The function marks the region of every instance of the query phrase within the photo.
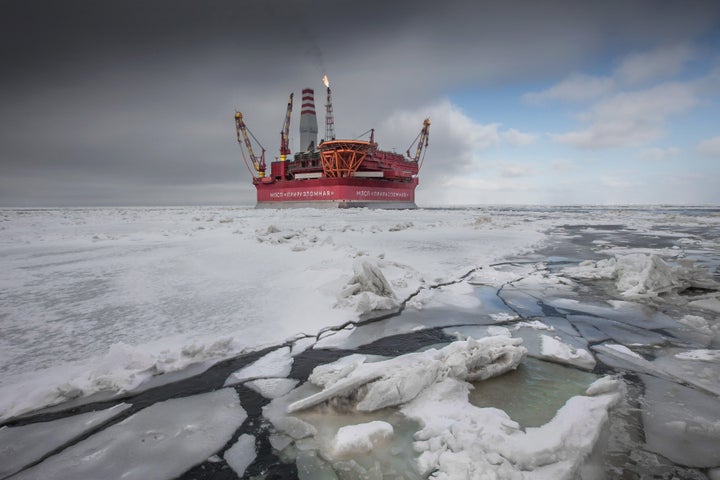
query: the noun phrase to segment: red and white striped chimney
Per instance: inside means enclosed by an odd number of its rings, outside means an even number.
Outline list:
[[[300,152],[304,152],[315,148],[317,144],[317,136],[318,130],[315,107],[314,100],[314,90],[307,88],[302,90],[302,102],[300,124]]]

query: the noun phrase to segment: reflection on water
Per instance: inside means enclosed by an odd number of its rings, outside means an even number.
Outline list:
[[[557,411],[572,396],[583,395],[588,386],[599,377],[593,374],[532,358],[526,358],[515,371],[474,384],[475,389],[470,392],[469,402],[479,407],[495,407],[503,410],[522,427],[539,427],[551,420]]]

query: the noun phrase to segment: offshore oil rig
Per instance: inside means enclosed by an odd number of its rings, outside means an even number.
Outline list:
[[[334,207],[415,208],[415,190],[418,184],[418,174],[428,146],[430,121],[426,118],[419,133],[404,155],[379,149],[374,139],[374,129],[369,130],[369,141],[336,139],[330,84],[325,75],[323,81],[326,87],[325,138],[317,143],[318,128],[314,100],[314,91],[306,87],[302,92],[302,105],[300,121],[300,150],[290,159],[289,136],[290,121],[293,105],[293,93],[290,94],[281,134],[279,159],[270,163],[270,175],[266,173],[265,150],[245,124],[242,113],[235,112],[237,136],[245,163],[253,177],[253,182],[257,191],[257,208],[310,207]],[[255,154],[251,138],[263,150],[259,157]]]

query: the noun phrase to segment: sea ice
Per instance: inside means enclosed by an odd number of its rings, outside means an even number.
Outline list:
[[[35,423],[16,427],[0,427],[0,478],[4,478],[18,471],[22,468],[41,459],[45,455],[120,414],[128,408],[129,404],[123,403],[110,408],[67,417],[52,421]]]
[[[657,376],[674,382],[690,384],[697,388],[716,395],[720,395],[720,377],[718,373],[720,364],[714,354],[706,354],[707,350],[690,350],[670,349],[666,352],[660,350],[654,360],[649,361],[632,351],[620,348],[616,345],[596,345],[591,348],[597,353],[598,359],[607,365],[619,369]],[[693,358],[701,355],[703,358]]]
[[[350,278],[354,263],[367,263],[377,266],[400,302],[425,284],[453,281],[475,268],[501,260],[506,255],[524,251],[543,238],[550,222],[524,222],[513,215],[500,214],[490,228],[475,229],[472,210],[435,211],[431,210],[401,211],[359,209],[320,215],[313,209],[275,211],[272,215],[249,208],[185,207],[181,208],[135,208],[63,209],[8,211],[0,233],[0,315],[3,333],[0,368],[0,418],[8,418],[35,409],[103,391],[113,393],[131,391],[169,372],[184,370],[193,364],[218,361],[259,346],[277,344],[302,332],[312,336],[323,328],[357,320],[357,305],[362,309],[381,307],[390,298],[359,291],[344,307],[337,297]],[[128,349],[117,348],[103,361],[111,346],[124,343]],[[394,226],[413,223],[413,227],[394,232]]]
[[[88,438],[37,465],[17,474],[14,479],[35,479],[122,478],[126,480],[169,479],[177,477],[194,465],[201,463],[225,445],[247,416],[241,406],[236,392],[231,389],[221,389],[214,392],[159,402]]]
[[[694,329],[707,336],[711,336],[712,337],[717,336],[720,331],[720,328],[713,329],[709,322],[704,318],[700,316],[694,315],[684,315],[678,322],[689,327]]]
[[[242,477],[247,467],[252,463],[256,456],[255,441],[255,436],[247,434],[241,434],[236,443],[231,446],[224,454],[224,458],[227,463],[239,477]]]
[[[416,399],[400,408],[404,414],[420,422],[423,428],[416,434],[415,450],[420,454],[417,460],[418,470],[422,475],[433,474],[433,478],[444,480],[462,478],[563,479],[570,480],[574,478],[583,461],[593,448],[608,417],[608,410],[622,398],[622,386],[618,381],[606,382],[595,395],[572,397],[548,424],[535,428],[528,428],[525,433],[503,411],[493,408],[478,408],[467,403],[469,384],[450,378],[426,388]]]
[[[620,344],[631,346],[634,345],[661,345],[669,341],[666,337],[659,333],[627,324],[604,318],[579,315],[568,315],[568,320],[575,325],[587,340],[593,342],[602,341],[609,338]]]
[[[720,296],[717,294],[710,294],[703,297],[688,303],[688,305],[693,307],[720,314]]]
[[[677,358],[683,360],[695,360],[713,362],[720,362],[720,350],[716,350],[698,349],[699,350],[694,350],[678,353],[674,355],[676,359]],[[716,372],[720,375],[720,371]]]
[[[541,358],[557,362],[576,366],[583,369],[592,370],[595,366],[596,362],[592,355],[586,349],[580,349],[564,343],[551,336],[545,335],[541,335]]]
[[[695,265],[693,260],[679,259],[676,266],[670,266],[658,256],[653,254],[634,253],[636,254],[621,255],[611,258],[598,261],[583,261],[576,267],[568,267],[562,271],[570,277],[581,279],[611,279],[615,281],[616,287],[621,294],[627,297],[656,297],[661,294],[672,292],[678,293],[692,287],[717,290],[720,286],[710,278],[706,270]]]
[[[273,378],[271,379],[260,379],[246,382],[245,385],[258,393],[264,397],[270,399],[277,398],[287,394],[296,387],[299,381],[295,379],[277,378]]]
[[[339,292],[337,307],[343,307],[354,306],[355,310],[361,313],[366,313],[375,310],[390,310],[399,306],[396,294],[378,265],[367,260],[357,260],[353,266],[354,274],[345,287]]]
[[[502,336],[497,336],[475,340],[470,338],[465,341],[454,342],[438,350],[434,349],[399,356],[391,359],[370,364],[366,363],[350,364],[342,376],[313,375],[309,380],[322,387],[322,391],[289,405],[288,412],[299,411],[327,401],[341,402],[360,411],[370,411],[407,402],[413,398],[430,385],[449,377],[472,381],[483,380],[516,368],[527,352],[521,345],[522,340],[509,338]]]
[[[226,381],[224,386],[234,385],[248,380],[255,379],[273,377],[279,377],[283,378],[289,375],[292,367],[293,359],[290,353],[290,347],[281,347],[270,352],[251,364],[231,374]]]
[[[371,451],[393,436],[394,431],[392,425],[383,421],[373,421],[367,423],[345,426],[340,428],[332,442],[330,453],[334,459],[341,459],[350,457],[355,455],[367,453]]]
[[[720,410],[720,401],[716,396],[703,393],[663,379],[642,375],[641,379],[645,385],[645,389],[642,416],[647,446],[652,451],[656,452],[681,465],[704,468],[720,466],[720,419],[717,414]]]

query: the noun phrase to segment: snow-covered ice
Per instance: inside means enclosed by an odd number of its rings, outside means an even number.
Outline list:
[[[504,411],[493,408],[478,408],[467,404],[468,384],[449,378],[426,389],[423,394],[402,408],[403,413],[420,422],[423,428],[416,435],[415,449],[420,453],[417,462],[419,471],[426,475],[433,471],[433,478],[449,480],[459,478],[493,478],[574,479],[583,461],[593,448],[608,417],[608,410],[622,398],[621,386],[617,381],[593,395],[572,397],[549,423],[537,428],[529,428],[524,432]]]
[[[610,279],[615,281],[616,288],[625,297],[654,297],[667,293],[678,293],[692,287],[718,290],[720,285],[710,278],[707,271],[697,267],[692,260],[679,259],[676,266],[670,266],[656,254],[633,253],[598,261],[584,261],[579,266],[566,268],[564,272],[569,276],[580,279]]]
[[[596,362],[592,355],[586,349],[579,349],[564,343],[557,339],[548,335],[541,335],[541,357],[549,360],[567,364],[575,365],[581,368],[592,370],[595,366]]]
[[[42,422],[16,427],[0,427],[0,478],[4,478],[18,471],[22,468],[41,459],[46,455],[56,449],[120,414],[131,406],[123,403],[104,410],[85,413],[46,422]]]
[[[0,422],[0,438],[12,434],[21,450],[7,463],[22,478],[102,476],[208,478],[217,470],[245,472],[248,466],[274,477],[325,478],[420,478],[432,472],[433,478],[610,478],[616,468],[682,478],[712,477],[718,471],[716,410],[720,393],[719,344],[720,217],[715,209],[544,207],[394,211],[275,211],[211,207],[0,211]],[[104,409],[122,401],[135,414],[116,423]],[[22,448],[35,433],[50,430],[33,448]],[[592,381],[607,370],[629,374]],[[183,460],[168,465],[165,454]]]
[[[273,350],[253,363],[231,374],[225,383],[225,387],[253,379],[276,377],[283,378],[289,376],[292,366],[293,360],[290,347],[284,347]]]
[[[224,459],[233,470],[239,477],[242,477],[246,469],[256,457],[255,438],[254,436],[247,434],[242,434],[238,439],[224,454]]]
[[[47,459],[41,463],[16,475],[14,479],[75,479],[79,478],[170,479],[178,476],[190,467],[203,461],[222,447],[247,417],[235,392],[229,388],[214,392],[159,402]]]
[[[283,396],[296,387],[299,381],[294,379],[278,378],[273,378],[269,379],[260,379],[246,382],[245,385],[263,396],[263,397],[271,399]]]
[[[0,231],[0,315],[3,332],[0,369],[0,418],[101,391],[128,391],[161,373],[182,370],[194,363],[227,358],[248,349],[278,343],[299,333],[316,334],[320,329],[357,319],[356,306],[362,309],[390,306],[378,303],[397,300],[361,290],[345,297],[356,273],[381,272],[397,299],[406,298],[426,283],[451,281],[473,268],[528,250],[543,239],[545,225],[525,222],[511,215],[496,217],[492,223],[476,229],[473,210],[413,211],[352,210],[332,213],[311,209],[266,211],[243,208],[113,208],[3,211],[3,227]]]
[[[477,340],[471,339],[454,342],[439,350],[434,349],[404,355],[388,360],[371,363],[349,363],[339,372],[332,370],[329,374],[324,370],[313,373],[309,380],[324,389],[320,392],[288,406],[289,413],[306,409],[324,402],[334,401],[345,404],[359,411],[371,411],[408,402],[431,385],[449,377],[470,381],[476,381],[490,378],[516,368],[527,352],[520,344],[523,340],[497,336]]]
[[[379,446],[394,434],[393,426],[387,422],[379,421],[373,421],[366,423],[341,427],[338,431],[332,442],[331,455],[337,459],[359,454],[368,453]]]

